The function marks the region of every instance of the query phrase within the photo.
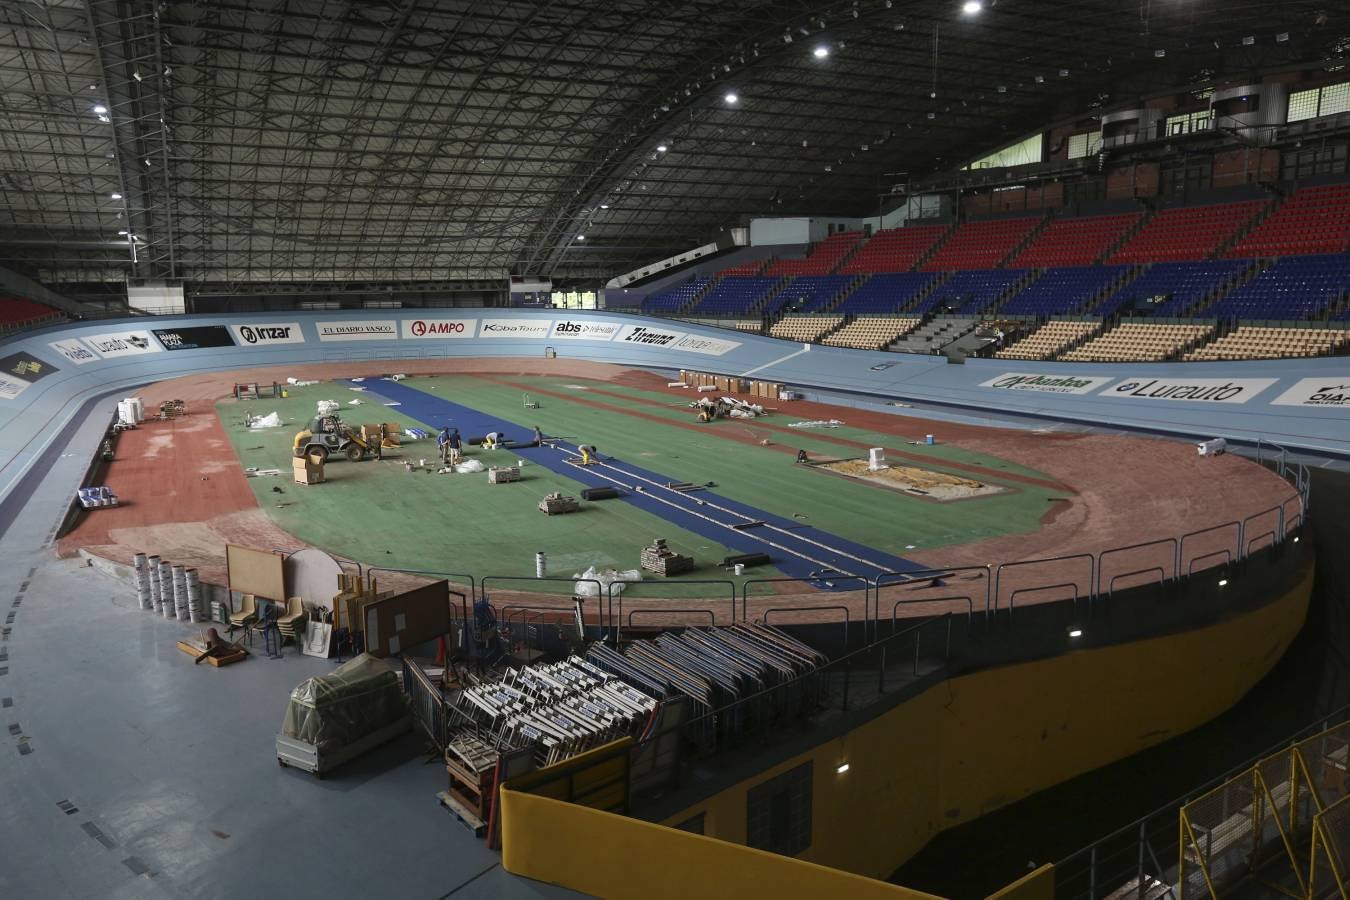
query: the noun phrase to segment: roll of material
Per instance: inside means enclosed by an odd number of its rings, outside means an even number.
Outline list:
[[[172,578],[175,617],[180,621],[189,621],[189,617],[185,575],[185,567],[180,565],[172,567]]]
[[[536,578],[543,578],[547,577],[547,561],[546,554],[542,551],[536,553]]]
[[[191,622],[196,623],[207,621],[206,612],[204,608],[198,573],[195,568],[187,568],[184,573],[184,580],[189,618]]]
[[[134,571],[139,607],[144,610],[154,609],[152,598],[151,583],[148,560],[145,554],[139,553],[134,556]]]
[[[151,602],[150,609],[158,611],[161,605],[161,596],[159,578],[160,557],[156,555],[150,555],[147,561],[147,575],[151,596]]]
[[[617,489],[612,487],[603,486],[601,487],[591,487],[583,488],[581,492],[582,499],[593,501],[609,499],[614,499],[620,497],[620,493]]]
[[[161,598],[160,611],[163,617],[170,619],[175,618],[176,612],[174,603],[172,567],[170,563],[161,561],[159,568],[159,579]]]

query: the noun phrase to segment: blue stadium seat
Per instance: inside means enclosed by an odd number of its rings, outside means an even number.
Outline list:
[[[958,272],[917,305],[914,309],[906,312],[922,316],[930,312],[978,315],[1025,277],[1026,271],[1018,269],[978,270]]]
[[[646,313],[655,315],[672,314],[676,312],[695,297],[710,281],[706,278],[694,278],[669,291],[648,296],[641,302],[641,310]]]
[[[782,279],[778,277],[762,277],[730,276],[723,279],[690,311],[690,315],[711,316],[728,316],[753,314],[758,312],[757,307]]]
[[[775,313],[781,310],[794,313],[818,312],[825,311],[828,307],[858,277],[851,275],[817,275],[794,277],[785,288],[768,305],[765,312]]]
[[[1138,278],[1108,298],[1095,311],[1105,317],[1117,314],[1143,314],[1170,317],[1182,317],[1207,297],[1239,276],[1250,262],[1241,260],[1157,263]]]
[[[935,273],[919,272],[876,274],[861,285],[841,303],[835,312],[860,314],[884,314],[898,311],[938,277]]]
[[[1009,315],[1040,316],[1063,315],[1087,312],[1092,302],[1123,277],[1129,267],[1123,266],[1056,267],[1048,269],[1035,281],[1005,304],[999,312]]]
[[[1223,299],[1203,315],[1226,319],[1263,320],[1299,320],[1311,318],[1323,312],[1350,291],[1350,253],[1283,258]]]

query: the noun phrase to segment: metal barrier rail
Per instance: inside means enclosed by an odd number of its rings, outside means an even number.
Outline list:
[[[879,613],[880,592],[884,587],[900,586],[921,581],[927,578],[936,581],[942,578],[958,576],[965,572],[980,572],[984,574],[985,590],[984,612],[987,617],[990,612],[994,576],[990,565],[924,569],[900,573],[885,573],[875,578],[874,585]],[[893,583],[887,579],[896,579]]]
[[[607,588],[609,621],[615,643],[621,639],[621,630],[623,626],[623,594],[646,583],[642,582],[612,582]],[[701,584],[710,585],[723,585],[727,587],[732,623],[736,621],[737,592],[735,583],[727,579],[713,579],[711,580],[682,580],[677,583],[681,585]],[[716,616],[712,609],[704,609],[705,613],[712,617],[712,625],[716,626]],[[616,617],[614,601],[616,592],[618,596],[618,608]],[[662,610],[651,607],[643,607],[644,610],[649,610],[654,613]],[[669,610],[679,612],[687,612],[690,610]],[[628,622],[631,624],[631,612]]]
[[[414,660],[403,657],[403,672],[404,688],[409,698],[412,715],[439,751],[443,754],[448,742],[448,725],[443,698],[439,689]]]
[[[1060,562],[1067,562],[1086,559],[1089,563],[1089,572],[1087,586],[1088,592],[1093,592],[1096,583],[1098,559],[1099,555],[1095,556],[1089,552],[1052,557],[998,564],[995,570],[993,592],[993,612],[997,613],[1002,595],[1000,591],[1002,574],[1005,569],[1009,569]],[[1046,588],[1062,585],[1047,585]],[[1101,551],[1106,554],[1112,551]]]
[[[748,579],[742,583],[742,621],[749,622],[748,603],[751,584],[772,584],[793,583],[810,585],[827,579],[777,577],[775,578]],[[827,580],[831,582],[846,582],[852,584],[861,583],[861,589],[864,594],[864,621],[868,620],[869,601],[871,593],[872,581],[862,576],[841,575],[836,577],[832,576]]]
[[[1173,565],[1172,581],[1176,579],[1179,567],[1176,562],[1180,556],[1180,544],[1177,537],[1168,537],[1101,551],[1098,555],[1094,593],[1100,596],[1104,561],[1109,555],[1129,552],[1168,544],[1172,544],[1172,551],[1170,555]],[[1164,581],[1167,575],[1164,571]]]

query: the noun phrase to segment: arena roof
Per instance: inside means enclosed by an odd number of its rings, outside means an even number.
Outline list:
[[[1347,48],[1344,2],[1183,0],[986,0],[979,14],[963,14],[961,0],[846,0],[822,3],[623,0],[199,0],[23,0],[0,5],[0,96],[6,125],[0,135],[0,263],[51,281],[173,278],[228,283],[499,278],[510,272],[573,280],[597,279],[704,241],[754,215],[875,214],[879,189],[900,172],[919,176],[953,165],[1068,114],[1224,73],[1340,57]]]

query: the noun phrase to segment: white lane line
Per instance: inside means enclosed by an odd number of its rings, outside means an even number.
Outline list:
[[[746,377],[810,351],[809,344],[802,349],[766,363],[748,370],[741,373],[739,377]]]

